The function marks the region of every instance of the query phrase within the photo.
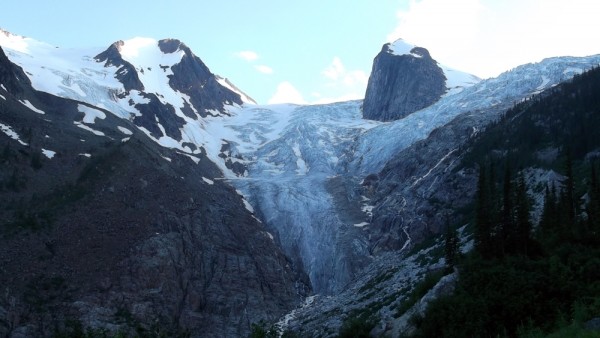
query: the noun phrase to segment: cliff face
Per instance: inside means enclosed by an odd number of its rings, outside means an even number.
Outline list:
[[[446,91],[446,77],[443,71],[425,48],[409,46],[400,40],[392,44],[385,44],[380,52],[375,58],[363,105],[363,118],[382,121],[389,121],[402,118],[416,111],[424,108],[436,102]]]

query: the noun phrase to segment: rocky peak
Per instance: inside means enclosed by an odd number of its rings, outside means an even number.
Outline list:
[[[375,57],[371,74],[368,84],[363,107],[363,118],[384,121],[400,119],[416,111],[424,108],[436,102],[446,91],[446,77],[443,70],[430,55],[427,49],[410,45],[401,40],[399,40],[392,44],[388,43],[383,46],[381,52]]]
[[[136,69],[132,64],[123,59],[121,52],[122,48],[124,45],[124,41],[120,40],[111,45],[110,47],[93,58],[98,62],[104,62],[106,67],[114,66],[118,68],[115,76],[123,85],[125,90],[128,92],[132,90],[144,91],[144,86],[138,76]]]
[[[171,54],[183,49],[187,51],[190,49],[178,39],[163,39],[158,42],[158,45],[161,51],[166,54]]]
[[[190,96],[190,102],[196,109],[202,117],[207,116],[209,111],[223,111],[225,104],[242,104],[243,101],[240,94],[219,83],[217,76],[213,74],[200,58],[193,54],[191,50],[184,44],[177,40],[160,40],[159,46],[163,52],[173,52],[180,50],[184,52],[181,61],[171,67],[174,75],[169,75],[169,84],[173,89]]]

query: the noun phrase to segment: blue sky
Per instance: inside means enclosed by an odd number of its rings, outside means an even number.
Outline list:
[[[538,61],[545,57],[561,55],[587,55],[600,53],[600,40],[596,37],[600,29],[600,0],[409,0],[355,0],[351,1],[325,0],[280,1],[268,0],[194,1],[190,0],[170,1],[105,1],[99,2],[64,0],[58,1],[4,0],[0,14],[0,28],[61,47],[107,47],[114,41],[136,37],[177,38],[186,43],[215,73],[228,78],[260,103],[287,101],[314,103],[359,98],[363,96],[373,59],[384,43],[400,37],[414,44],[428,48],[435,59],[447,65],[483,77],[495,76],[522,63]]]

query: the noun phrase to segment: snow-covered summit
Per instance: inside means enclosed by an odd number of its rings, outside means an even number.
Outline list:
[[[41,44],[41,43],[33,39],[14,34],[1,28],[0,29],[0,46],[18,51],[22,53],[29,53],[29,44]]]
[[[446,86],[450,93],[456,93],[457,89],[462,90],[462,89],[473,85],[481,81],[479,77],[444,65],[437,62],[437,64],[443,71],[444,75],[446,78]],[[416,58],[422,58],[424,51],[428,51],[425,48],[416,46],[400,38],[397,40],[387,45],[387,53],[398,56],[405,55],[409,55]]]
[[[220,139],[209,136],[204,128],[207,116],[221,116],[229,114],[226,107],[237,106],[254,101],[230,82],[216,75],[181,41],[174,39],[158,40],[138,37],[113,43],[107,48],[68,49],[55,47],[48,44],[2,31],[0,35],[0,45],[11,62],[22,68],[36,90],[71,99],[108,111],[119,117],[129,120],[157,142],[165,147],[174,148],[189,155],[195,162],[212,141],[220,143]]]
[[[417,46],[411,44],[400,38],[400,39],[388,44],[387,48],[387,52],[394,55],[411,55],[418,58],[423,57],[420,55],[412,52]]]

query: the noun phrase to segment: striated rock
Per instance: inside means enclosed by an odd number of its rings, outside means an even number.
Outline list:
[[[446,78],[443,71],[425,48],[409,46],[399,39],[393,44],[385,44],[379,54],[375,57],[363,105],[363,118],[384,121],[396,120],[428,106],[437,101],[446,91]]]

